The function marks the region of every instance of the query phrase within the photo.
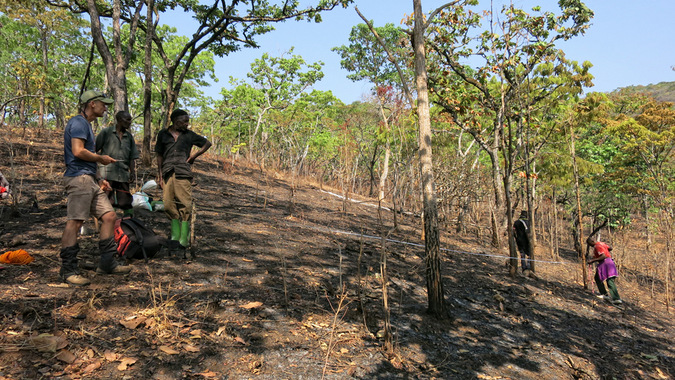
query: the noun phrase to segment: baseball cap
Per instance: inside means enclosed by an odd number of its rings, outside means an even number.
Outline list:
[[[107,95],[99,91],[93,90],[87,90],[81,95],[80,100],[81,104],[83,104],[93,100],[99,100],[104,103],[107,104],[112,104],[114,101],[106,96]]]

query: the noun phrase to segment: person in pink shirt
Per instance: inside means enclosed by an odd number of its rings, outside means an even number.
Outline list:
[[[587,238],[587,244],[593,248],[593,258],[587,261],[589,264],[596,263],[595,281],[600,294],[599,297],[608,300],[614,304],[622,304],[623,302],[620,297],[615,282],[615,278],[618,277],[618,271],[610,253],[612,247],[605,243],[596,240],[591,237]],[[610,296],[608,296],[607,290],[604,285],[606,281]]]

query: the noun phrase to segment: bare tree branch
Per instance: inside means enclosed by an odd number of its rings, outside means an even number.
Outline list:
[[[387,55],[388,59],[395,67],[401,80],[402,85],[407,99],[410,106],[412,109],[414,106],[414,100],[408,84],[405,79],[405,77],[402,70],[383,40],[376,31],[371,23],[358,9],[355,5],[355,10],[362,19],[366,24],[375,37],[377,41],[380,45],[385,51]]]

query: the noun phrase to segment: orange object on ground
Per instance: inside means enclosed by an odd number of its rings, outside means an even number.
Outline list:
[[[0,255],[0,263],[13,264],[19,264],[23,265],[31,263],[35,259],[23,249],[18,250],[5,252],[4,254]]]

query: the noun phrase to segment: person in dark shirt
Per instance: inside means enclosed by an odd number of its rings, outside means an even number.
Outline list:
[[[162,130],[158,133],[155,149],[157,160],[159,184],[163,191],[164,210],[171,222],[171,240],[177,240],[183,248],[189,245],[189,222],[192,210],[192,182],[193,176],[191,167],[195,159],[207,151],[212,143],[205,138],[188,129],[190,119],[188,113],[181,109],[175,109],[170,116],[171,123],[168,128]],[[201,148],[193,153],[192,149],[194,145]]]
[[[527,276],[531,274],[531,269],[532,251],[529,236],[530,233],[529,228],[529,223],[526,211],[522,211],[518,220],[514,221],[513,233],[521,258],[521,265],[523,274]]]
[[[116,125],[105,128],[96,136],[96,152],[104,155],[108,155],[115,158],[116,162],[108,165],[103,165],[99,163],[98,168],[99,175],[110,183],[112,190],[107,193],[111,204],[123,210],[125,216],[133,216],[133,210],[132,205],[133,197],[130,191],[130,182],[134,181],[135,171],[135,160],[139,158],[139,154],[133,136],[130,131],[132,118],[129,112],[125,111],[119,111],[116,115]]]
[[[91,282],[79,272],[78,260],[79,246],[77,240],[77,235],[83,223],[91,215],[101,220],[99,248],[101,256],[97,272],[107,274],[121,274],[130,272],[131,267],[120,265],[116,262],[117,245],[114,239],[114,231],[116,215],[104,191],[111,188],[107,180],[97,177],[97,163],[108,165],[117,161],[112,156],[95,154],[95,140],[91,122],[103,116],[112,100],[103,93],[89,89],[81,95],[79,114],[69,120],[64,131],[64,157],[66,168],[64,175],[64,183],[67,194],[67,220],[62,239],[60,276],[64,282],[75,285],[87,285]]]

